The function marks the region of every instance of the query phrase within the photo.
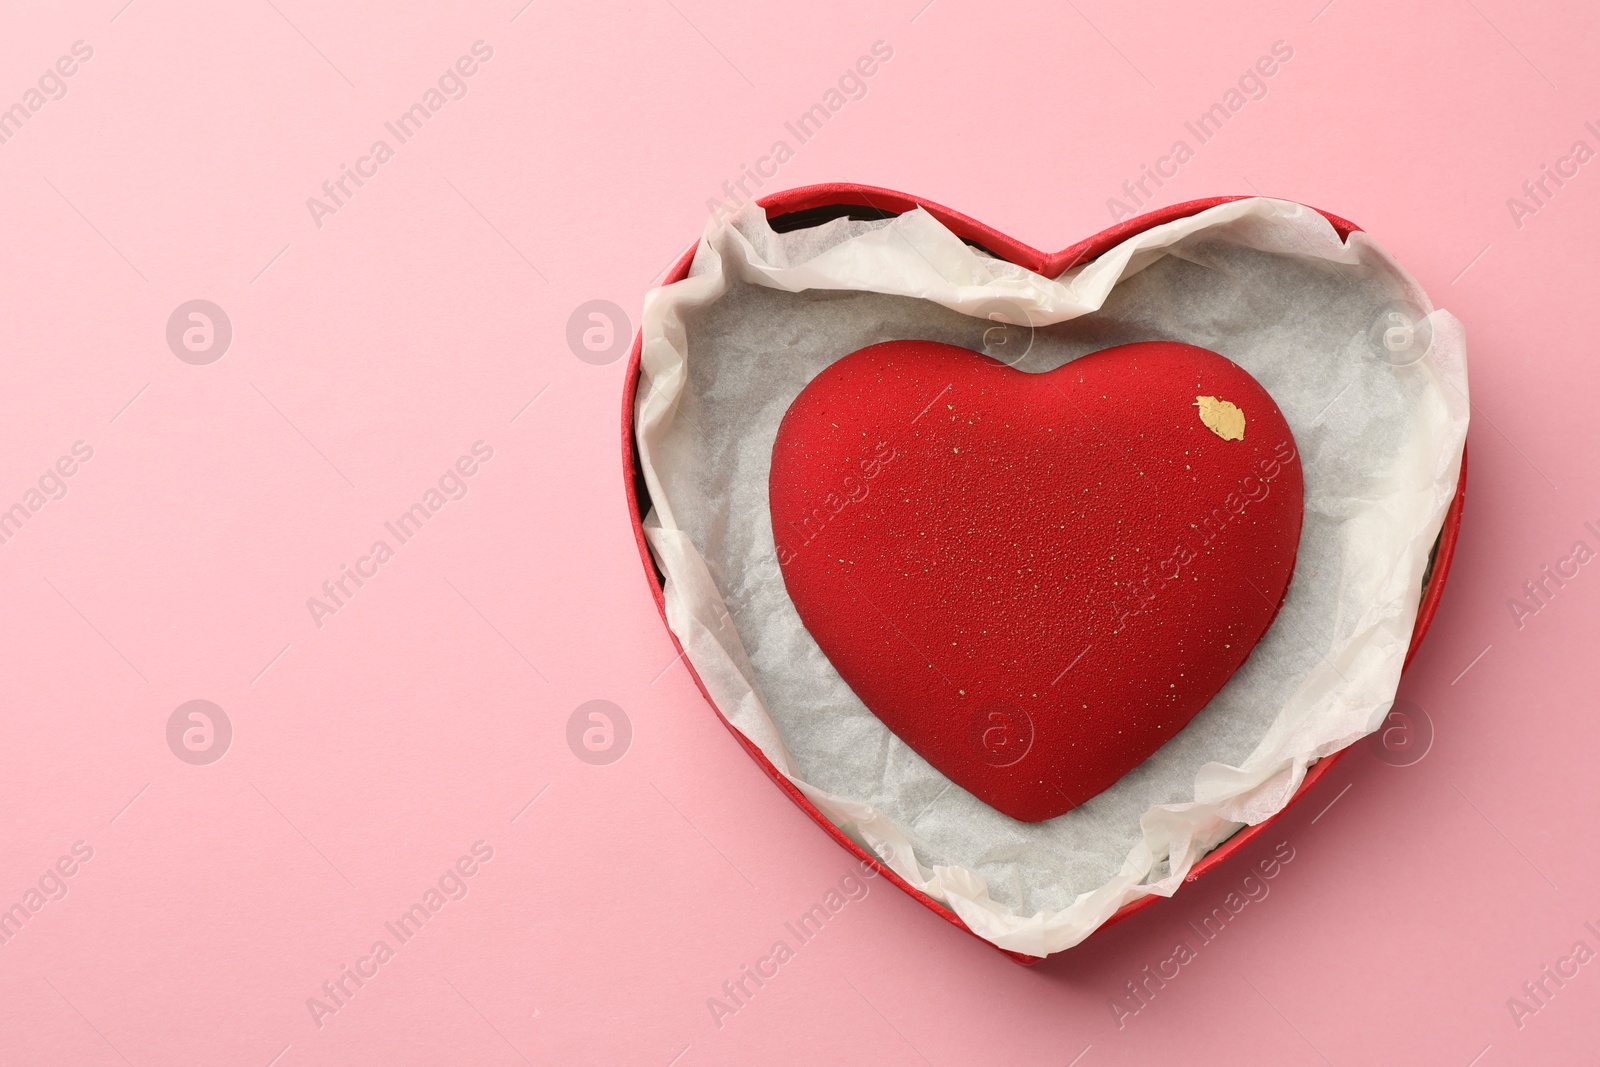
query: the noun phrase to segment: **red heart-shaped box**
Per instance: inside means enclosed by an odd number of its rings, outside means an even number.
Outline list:
[[[1053,254],[1042,253],[961,214],[922,199],[884,189],[851,184],[825,184],[778,192],[759,201],[773,230],[784,233],[844,218],[879,221],[920,207],[963,241],[1050,279],[1149,229],[1243,197],[1218,197],[1187,202],[1128,219],[1072,247]],[[664,581],[650,554],[641,521],[651,506],[638,458],[634,428],[635,395],[640,375],[641,338],[636,336],[626,375],[623,402],[622,435],[628,503],[637,545],[655,600],[665,619]],[[849,838],[823,814],[718,710],[685,656],[692,677],[737,740],[780,789],[850,853],[949,922],[972,933],[952,911],[904,881],[867,850]],[[1441,596],[1457,540],[1466,480],[1466,458],[1463,452],[1459,483],[1435,546],[1406,659],[1408,665],[1429,627]],[[1259,823],[1243,828],[1193,865],[1187,880],[1194,881],[1241,848],[1289,809]],[[1342,749],[1311,766],[1289,805],[1306,795],[1345,753]],[[1150,894],[1123,906],[1100,928],[1118,922],[1161,898]],[[668,273],[663,285],[686,278],[696,249],[693,245]],[[1359,227],[1321,211],[1342,240]],[[998,949],[1019,962],[1036,963],[1039,957]]]

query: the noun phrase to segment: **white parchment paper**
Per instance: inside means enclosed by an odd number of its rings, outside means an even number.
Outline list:
[[[1343,241],[1317,212],[1283,200],[1253,199],[1226,204],[1146,232],[1051,280],[967,246],[921,209],[884,222],[842,221],[777,235],[757,209],[708,225],[688,278],[647,295],[635,430],[652,506],[644,526],[665,581],[667,619],[718,707],[821,811],[913,885],[949,906],[975,932],[1004,948],[1040,956],[1077,944],[1122,905],[1145,894],[1171,895],[1198,859],[1245,824],[1261,822],[1284,807],[1311,763],[1377,728],[1394,697],[1431,551],[1456,485],[1468,418],[1464,333],[1383,249],[1361,232]],[[1114,786],[1082,807],[1043,824],[1014,822],[951,783],[884,728],[841,680],[794,613],[775,559],[766,485],[777,423],[802,387],[828,364],[867,344],[898,338],[936,339],[991,353],[1025,371],[1044,371],[1109,345],[1166,338],[1211,348],[1246,368],[1272,394],[1294,431],[1305,475],[1305,522],[1295,574],[1282,612],[1244,666],[1186,729]]]

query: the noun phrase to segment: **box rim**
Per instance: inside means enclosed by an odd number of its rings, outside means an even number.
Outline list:
[[[928,212],[955,235],[993,255],[1052,278],[1153,227],[1220,205],[1252,197],[1235,195],[1190,200],[1129,218],[1055,253],[1045,253],[965,215],[928,200],[883,188],[852,183],[824,183],[778,191],[755,201],[771,221],[803,211],[855,207],[894,216],[919,207]],[[811,803],[753,742],[729,722],[710,695],[666,618],[664,591],[644,534],[640,507],[643,484],[634,431],[634,413],[642,346],[642,332],[636,332],[625,372],[621,425],[626,499],[637,548],[667,634],[707,704],[766,775],[839,845],[934,913],[990,947],[1025,965],[1048,959],[1002,948],[973,931],[951,909],[908,883],[871,852],[852,839]],[[1467,451],[1463,444],[1459,479],[1439,534],[1402,671],[1409,667],[1437,612],[1457,544],[1466,489]],[[1308,769],[1299,787],[1283,808],[1261,823],[1243,826],[1195,862],[1184,881],[1193,882],[1228,859],[1289,811],[1352,749],[1352,744],[1319,760]],[[1167,897],[1149,893],[1122,906],[1087,936],[1094,936]],[[686,277],[699,243],[698,238],[667,272],[660,285],[670,284]],[[1361,229],[1347,220],[1317,208],[1312,208],[1329,221],[1342,240]]]

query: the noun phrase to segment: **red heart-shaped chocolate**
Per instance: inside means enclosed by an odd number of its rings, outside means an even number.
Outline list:
[[[1237,670],[1271,623],[1289,587],[1302,526],[1302,475],[1291,431],[1269,394],[1244,370],[1214,352],[1174,342],[1129,344],[1084,356],[1047,373],[1030,374],[953,345],[905,340],[870,346],[833,363],[804,388],[785,414],[774,446],[769,488],[773,528],[785,586],[804,624],[850,688],[897,736],[953,781],[1013,819],[1034,822],[1058,816],[1106,789],[1183,728]]]

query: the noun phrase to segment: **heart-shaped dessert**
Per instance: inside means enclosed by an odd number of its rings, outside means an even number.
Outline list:
[[[1026,373],[961,347],[900,340],[864,348],[830,365],[809,383],[786,412],[774,445],[769,487],[773,531],[786,590],[806,627],[846,683],[896,735],[952,781],[1010,817],[1032,823],[1060,815],[1106,789],[1181,730],[1239,668],[1273,620],[1290,584],[1302,525],[1302,474],[1292,434],[1272,398],[1248,373],[1215,352],[1169,341],[1131,344],[1088,354],[1047,373]]]

